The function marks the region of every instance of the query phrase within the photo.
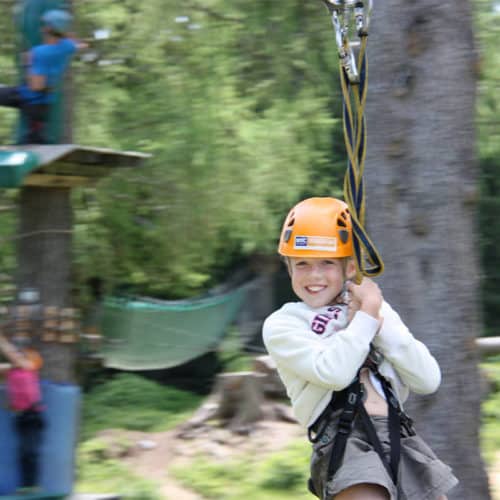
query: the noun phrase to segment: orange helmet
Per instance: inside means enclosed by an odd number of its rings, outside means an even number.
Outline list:
[[[284,223],[277,252],[282,256],[295,257],[339,258],[353,256],[352,229],[352,223],[347,204],[340,200],[328,197],[304,199],[291,209]]]

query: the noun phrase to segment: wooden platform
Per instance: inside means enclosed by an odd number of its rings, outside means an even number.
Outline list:
[[[73,187],[91,184],[108,175],[117,168],[133,168],[140,167],[152,155],[136,152],[115,150],[70,144],[61,144],[59,145],[25,145],[0,147],[0,187],[38,186],[53,187]]]

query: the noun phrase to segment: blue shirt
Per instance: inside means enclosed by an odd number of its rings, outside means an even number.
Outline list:
[[[40,92],[31,90],[27,84],[22,84],[18,89],[23,100],[32,103],[49,103],[54,101],[54,92],[59,85],[72,56],[77,51],[77,46],[75,42],[68,38],[63,38],[55,44],[44,44],[36,46],[31,49],[31,63],[27,70],[27,75],[45,76],[47,91]]]

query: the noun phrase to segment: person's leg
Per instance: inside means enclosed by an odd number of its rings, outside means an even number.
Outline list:
[[[0,87],[0,106],[10,107],[15,108],[21,108],[22,104],[22,101],[18,92],[17,87]]]
[[[22,483],[22,487],[30,487],[37,486],[38,482],[38,475],[39,459],[43,427],[43,422],[38,412],[27,412],[20,416],[18,421],[19,453]]]
[[[28,129],[21,143],[34,144],[44,144],[47,142],[45,136],[45,129],[48,117],[49,107],[47,104],[26,104],[21,107],[22,112],[26,119]]]
[[[21,414],[16,417],[16,423],[18,443],[18,448],[19,470],[22,488],[30,486],[29,481],[30,472],[29,461],[29,445],[30,439],[29,432],[29,428],[26,423],[24,414]]]
[[[342,491],[334,497],[334,500],[390,500],[390,496],[386,488],[376,484],[362,483],[349,487]]]

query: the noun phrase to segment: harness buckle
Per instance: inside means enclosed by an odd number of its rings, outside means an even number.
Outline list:
[[[338,425],[337,432],[343,434],[350,434],[355,414],[353,410],[345,410],[342,414],[339,419]]]
[[[415,436],[416,432],[413,426],[413,420],[405,413],[401,411],[399,417],[400,415],[400,421],[403,428],[405,429],[409,436]]]
[[[352,423],[347,421],[341,422],[339,420],[338,430],[337,428],[337,433],[348,435],[349,435],[352,429]]]

